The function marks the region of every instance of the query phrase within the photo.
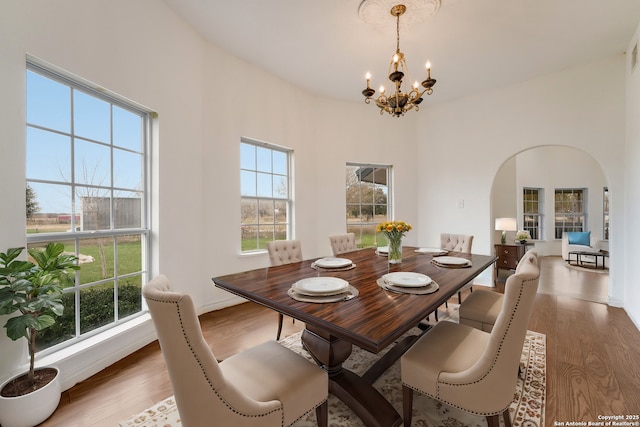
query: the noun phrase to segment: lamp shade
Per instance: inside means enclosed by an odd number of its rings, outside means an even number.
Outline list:
[[[517,230],[517,226],[516,219],[514,218],[496,218],[495,221],[495,230],[504,231],[515,231]]]

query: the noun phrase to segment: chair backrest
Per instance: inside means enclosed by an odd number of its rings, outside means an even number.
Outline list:
[[[516,385],[519,363],[530,317],[538,288],[540,271],[537,257],[532,249],[525,254],[520,262],[518,274],[511,275],[506,282],[502,308],[490,335],[489,340],[480,358],[466,371],[454,373],[441,373],[439,381],[439,391],[445,400],[456,401],[465,401],[467,411],[479,413],[500,413],[510,405]]]
[[[172,385],[175,399],[183,426],[210,426],[214,419],[216,425],[252,426],[281,425],[283,416],[281,408],[273,410],[268,414],[255,415],[265,408],[266,402],[258,402],[240,393],[238,389],[226,381],[211,349],[203,337],[200,325],[190,296],[171,291],[168,279],[160,274],[143,287],[143,293],[156,328],[159,341]]]
[[[267,242],[267,248],[269,255],[271,265],[274,266],[282,265],[291,263],[303,261],[301,245],[299,240],[276,240],[274,241]]]
[[[345,233],[347,234],[332,235],[328,237],[330,241],[333,255],[337,255],[348,252],[354,251],[358,249],[356,244],[355,233]]]
[[[529,269],[532,261],[531,261],[530,257],[535,257],[539,269],[540,267],[539,260],[537,251],[534,247],[526,252],[518,263],[516,267],[515,274],[517,275],[526,270]]]
[[[471,253],[473,240],[474,235],[463,235],[459,234],[441,233],[441,249],[456,252],[467,253]]]

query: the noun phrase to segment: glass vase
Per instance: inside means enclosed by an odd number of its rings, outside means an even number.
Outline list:
[[[388,262],[391,264],[400,264],[402,261],[402,236],[388,236]]]

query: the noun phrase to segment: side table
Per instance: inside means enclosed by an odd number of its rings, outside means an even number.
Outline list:
[[[494,274],[494,286],[497,287],[499,272],[499,270],[507,270],[514,271],[516,268],[520,260],[526,252],[528,246],[533,246],[533,243],[515,243],[513,244],[495,244],[494,247],[495,254],[498,258],[495,263]]]

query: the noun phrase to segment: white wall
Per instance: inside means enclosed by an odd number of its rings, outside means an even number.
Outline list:
[[[495,218],[518,218],[518,212],[516,203],[518,190],[517,189],[517,178],[516,157],[515,156],[506,160],[496,174],[491,196],[492,204],[492,214],[491,216],[494,220],[490,223],[491,227],[495,228]],[[494,229],[493,236],[493,242],[497,243],[501,241],[502,232]],[[513,242],[517,231],[507,231],[506,236],[508,242]]]
[[[626,280],[624,290],[625,308],[640,329],[640,263],[636,261],[640,258],[640,219],[640,83],[640,64],[636,65],[632,72],[631,55],[628,55],[625,65],[627,86],[626,91],[626,135],[625,158],[625,180],[627,184],[625,191],[621,196],[625,198],[627,211],[626,220],[622,226],[618,226],[619,231],[627,237],[621,249],[621,254]],[[627,52],[632,52],[640,37],[640,26],[630,41]]]
[[[620,55],[586,66],[573,68],[493,91],[478,94],[426,109],[424,118],[418,124],[418,152],[422,164],[428,167],[419,168],[419,212],[420,216],[419,239],[432,242],[442,230],[457,230],[475,235],[474,251],[491,254],[493,232],[491,197],[494,178],[503,163],[512,156],[529,148],[545,145],[563,145],[580,149],[595,159],[604,172],[610,191],[612,233],[610,241],[611,261],[609,299],[612,304],[623,305],[624,301],[625,278],[624,257],[627,235],[622,228],[625,223],[625,148],[625,101],[624,56]],[[459,200],[464,200],[464,208],[457,208]]]

